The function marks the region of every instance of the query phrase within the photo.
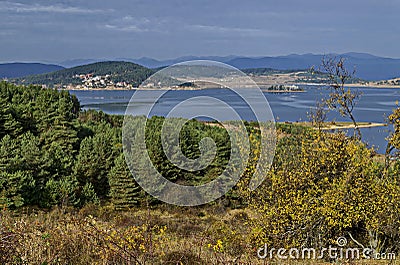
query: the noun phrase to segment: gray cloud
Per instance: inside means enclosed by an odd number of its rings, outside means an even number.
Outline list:
[[[282,31],[277,31],[265,29],[251,28],[230,27],[213,25],[188,25],[187,28],[191,30],[197,31],[201,31],[205,33],[213,33],[231,35],[233,34],[236,35],[251,37],[251,36],[256,37],[277,37],[286,35],[286,33]]]
[[[106,10],[96,9],[90,9],[73,6],[67,6],[59,4],[55,5],[50,5],[30,4],[26,4],[6,1],[1,3],[0,7],[0,11],[14,12],[21,13],[33,13],[42,12],[55,13],[78,14],[94,14],[98,13],[111,12],[111,9]]]
[[[174,0],[111,0],[4,0],[0,0],[0,57],[4,61],[47,61],[57,61],[76,58],[132,58],[145,56],[160,59],[189,55],[233,55],[255,56],[280,55],[294,53],[364,52],[391,57],[400,57],[400,51],[397,46],[400,41],[400,25],[398,21],[399,0],[389,0],[384,2],[376,0],[366,0],[361,3],[355,0],[322,1],[318,0],[299,1],[295,0],[202,0],[196,1]]]
[[[129,15],[114,19],[105,24],[100,26],[100,28],[117,31],[138,33],[143,32],[162,32],[161,26],[166,24],[166,22],[162,23],[161,21],[144,17],[136,17]]]

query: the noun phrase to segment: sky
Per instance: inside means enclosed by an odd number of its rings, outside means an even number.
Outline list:
[[[166,59],[189,55],[202,56],[210,55],[223,56],[231,55],[248,56],[269,56],[310,53],[327,53],[364,52],[387,57],[400,58],[400,0],[365,0],[361,1],[345,0],[326,1],[322,0],[261,0],[257,1],[215,0],[142,0],[28,0],[6,1],[0,0],[0,61],[36,61],[57,62],[74,59],[105,59],[149,57],[157,59]]]

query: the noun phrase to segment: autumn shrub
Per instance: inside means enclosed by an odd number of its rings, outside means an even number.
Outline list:
[[[377,250],[389,250],[394,248],[393,236],[398,237],[399,228],[393,224],[398,222],[399,193],[397,181],[393,178],[382,179],[382,166],[371,159],[371,150],[367,149],[361,142],[351,139],[340,133],[332,134],[325,134],[315,133],[312,138],[302,140],[299,150],[283,150],[290,153],[290,159],[286,156],[282,156],[278,153],[271,171],[265,174],[268,176],[262,187],[252,194],[251,208],[259,214],[253,219],[252,226],[251,241],[257,246],[261,246],[265,243],[278,247],[314,247],[319,248],[334,244],[336,239],[340,236],[346,236],[353,245],[359,243]],[[387,234],[387,227],[391,227],[391,233]],[[372,243],[377,240],[381,243]],[[382,242],[386,242],[384,247]]]

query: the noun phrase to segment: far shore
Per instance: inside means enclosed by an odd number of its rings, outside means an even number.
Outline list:
[[[195,88],[191,87],[173,88],[169,87],[149,88],[136,87],[130,88],[110,87],[106,87],[104,88],[89,88],[91,89],[83,88],[59,88],[59,90],[81,91],[113,91],[113,90],[117,91],[121,91],[138,90],[138,89],[143,90],[153,91],[154,90],[163,90],[167,91],[169,90],[173,90],[178,91],[176,90],[194,91],[198,91],[210,89],[222,89],[217,87],[215,88]],[[298,93],[305,92],[305,90],[269,90],[265,88],[261,88],[259,89],[263,92],[270,93]]]
[[[400,89],[400,85],[379,84],[373,84],[367,83],[369,84],[359,83],[352,83],[350,84],[345,84],[345,87],[365,88],[377,88],[396,89]],[[329,84],[317,83],[296,83],[296,85],[316,86],[329,86]]]
[[[189,90],[196,91],[210,89],[218,89],[221,87],[213,87],[215,88],[207,87],[203,88],[199,87],[193,88],[195,87],[182,87],[178,88],[172,87],[161,87],[151,88],[145,87],[147,88],[139,87],[141,88],[135,87],[116,87],[92,88],[79,88],[70,86],[66,88],[56,88],[59,90],[64,90],[87,91],[101,91],[103,90],[108,91],[114,90],[118,91],[129,90],[139,90],[137,89],[146,90],[185,90],[185,91]],[[360,88],[367,88],[365,89],[371,88],[394,89],[400,89],[400,85],[384,85],[370,84],[355,83],[351,84],[346,84],[345,87]],[[267,87],[259,85],[260,89],[264,92],[269,93],[298,93],[305,92],[305,89],[297,90],[268,90]],[[302,86],[329,86],[329,84],[313,83],[295,83],[295,85]]]
[[[400,87],[400,85],[396,85],[382,84],[368,84],[357,83],[353,84],[346,84],[346,86],[351,87],[374,88],[388,88],[399,89]]]

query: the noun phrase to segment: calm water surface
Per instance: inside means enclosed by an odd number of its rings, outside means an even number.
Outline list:
[[[289,93],[281,94],[263,93],[268,100],[276,121],[308,121],[307,113],[314,107],[316,102],[323,97],[327,97],[329,92],[325,89],[316,87],[306,87],[304,93]],[[354,112],[357,121],[384,123],[386,115],[389,115],[396,106],[396,101],[400,100],[400,89],[364,88],[359,89],[362,94]],[[164,115],[178,104],[187,99],[198,96],[207,96],[217,98],[227,103],[238,112],[241,118],[245,120],[256,120],[252,112],[241,98],[231,91],[226,89],[207,89],[209,90],[189,91],[169,91],[160,98],[150,114],[153,115]],[[135,91],[133,90],[125,90],[111,91],[69,91],[76,95],[80,101],[83,109],[95,109],[111,114],[124,114],[128,103]],[[362,128],[363,140],[370,146],[374,146],[380,153],[384,153],[386,145],[385,139],[388,134],[389,127]],[[152,91],[148,91],[148,97],[145,95],[140,103],[137,103],[137,108],[152,103]],[[328,120],[349,121],[335,112],[331,111],[328,115]],[[192,112],[207,107],[213,107],[203,103],[190,106]],[[218,107],[217,111],[224,113],[224,108]]]

